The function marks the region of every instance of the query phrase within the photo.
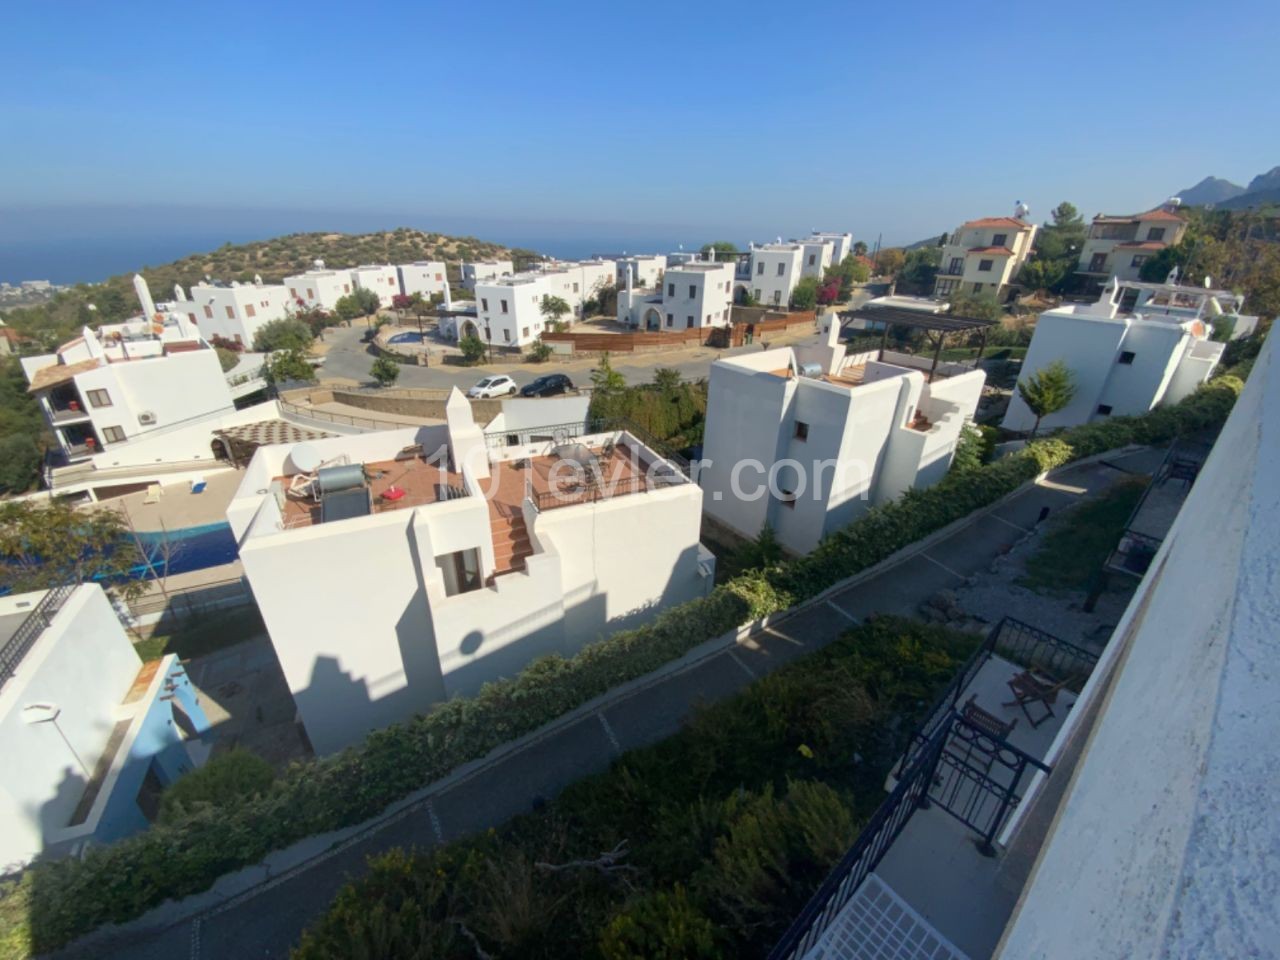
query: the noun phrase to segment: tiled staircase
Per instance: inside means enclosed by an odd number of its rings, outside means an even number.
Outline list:
[[[491,504],[491,532],[495,558],[494,577],[525,568],[525,558],[533,554],[529,533],[522,515],[518,513],[504,514],[497,512]]]

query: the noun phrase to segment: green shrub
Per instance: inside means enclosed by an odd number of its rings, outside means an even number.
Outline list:
[[[475,336],[465,336],[459,342],[459,348],[466,364],[476,364],[483,360],[487,349],[484,342]]]
[[[684,887],[678,884],[669,892],[659,890],[640,899],[614,918],[604,930],[599,945],[600,953],[605,960],[712,960],[723,956],[716,945],[715,926],[690,900]]]
[[[123,922],[166,900],[204,891],[219,877],[305,837],[359,823],[429,782],[513,739],[530,732],[609,689],[647,673],[743,623],[792,606],[1008,494],[1043,471],[1126,444],[1154,444],[1223,423],[1243,385],[1235,377],[1219,377],[1177,405],[1138,418],[1118,417],[1035,441],[1018,453],[871,509],[851,525],[827,538],[808,556],[748,572],[716,588],[707,596],[664,611],[652,622],[587,646],[570,659],[550,655],[531,662],[515,677],[486,684],[475,697],[445,701],[426,714],[372,733],[359,748],[293,768],[262,796],[228,810],[208,807],[108,846],[90,848],[84,858],[39,864],[0,889],[0,943],[44,950],[54,949],[106,922]],[[42,893],[39,910],[30,909],[35,887]]]
[[[211,759],[202,767],[180,778],[164,791],[161,800],[160,817],[161,823],[171,823],[183,819],[187,812],[196,810],[206,805],[225,810],[232,809],[266,792],[276,777],[268,761],[248,751],[238,748]]]

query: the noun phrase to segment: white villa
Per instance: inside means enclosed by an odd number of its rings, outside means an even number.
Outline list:
[[[1113,215],[1099,214],[1094,217],[1080,255],[1076,272],[1095,282],[1095,290],[1113,276],[1124,281],[1139,281],[1142,265],[1166,248],[1181,241],[1187,229],[1188,223],[1178,212],[1179,202],[1174,198],[1159,207],[1134,215]]]
[[[523,347],[533,342],[547,329],[550,322],[540,311],[545,297],[560,297],[570,306],[570,312],[559,319],[567,324],[583,315],[584,304],[606,286],[612,285],[616,271],[616,264],[608,259],[576,262],[552,262],[537,270],[477,282],[474,289],[477,306],[476,335],[481,339],[500,347]]]
[[[493,260],[489,261],[464,262],[461,267],[462,286],[468,290],[475,291],[477,283],[502,277],[512,275],[514,271],[512,261],[508,260]]]
[[[398,267],[388,264],[379,265],[361,265],[351,270],[351,276],[356,286],[373,292],[378,296],[381,307],[391,307],[392,298],[401,292]]]
[[[569,654],[615,629],[640,623],[667,606],[705,594],[713,583],[714,559],[699,543],[702,492],[681,470],[621,427],[587,432],[585,398],[509,401],[486,433],[475,423],[469,403],[455,390],[447,404],[445,424],[259,448],[226,514],[240,545],[240,557],[311,742],[322,755],[356,742],[369,731],[408,717],[450,696],[475,693],[484,682],[513,674],[532,659],[547,653]]]
[[[624,255],[616,259],[616,270],[615,285],[620,289],[630,283],[642,289],[656,289],[661,280],[668,265],[668,256],[660,254],[651,255]]]
[[[646,330],[680,330],[709,327],[724,327],[730,325],[734,290],[735,265],[730,262],[716,262],[709,259],[689,261],[669,266],[662,275],[661,287],[635,289],[629,271],[625,276],[626,289],[618,294],[617,318],[619,323]]]
[[[428,299],[434,294],[444,295],[447,285],[447,275],[445,262],[440,261],[417,261],[412,263],[400,264],[397,268],[399,274],[400,292],[406,295],[420,294]]]
[[[832,245],[831,261],[833,265],[838,265],[853,252],[853,238],[851,232],[839,233],[818,231],[814,230],[808,240],[815,240],[830,241]]]
[[[941,261],[935,282],[934,296],[940,299],[959,293],[973,294],[990,293],[1003,301],[1010,291],[1010,286],[1031,254],[1037,229],[1035,224],[1027,222],[1021,215],[1025,209],[1020,204],[1014,216],[985,218],[966,222],[956,229],[942,249]]]
[[[826,269],[839,262],[835,257],[836,245],[835,241],[824,237],[812,236],[798,241],[802,247],[801,277],[813,277],[822,278]]]
[[[210,748],[198,738],[209,728],[206,717],[183,667],[175,653],[143,664],[103,589],[95,583],[0,597],[0,739],[6,759],[0,771],[0,873],[40,855],[48,857],[78,854],[89,844],[110,842],[145,827],[157,814],[162,788],[205,760]]]
[[[750,281],[739,281],[739,285],[749,289],[756,302],[766,306],[789,307],[792,291],[801,277],[805,248],[802,244],[777,242],[763,245],[752,244],[750,252]]]
[[[983,371],[956,364],[940,364],[930,384],[922,358],[878,350],[847,357],[838,339],[839,325],[826,315],[826,343],[810,347],[786,347],[739,355],[712,363],[702,460],[697,477],[704,493],[704,511],[743,537],[754,537],[768,524],[787,549],[806,554],[826,535],[848,524],[871,506],[891,500],[908,489],[935,484],[948,471],[964,422],[973,417],[985,380]]]
[[[173,311],[186,313],[191,322],[197,326],[202,337],[210,341],[216,335],[251,350],[257,330],[267,323],[287,317],[297,305],[297,300],[286,285],[263,283],[259,277],[252,283],[198,283],[191,287],[189,297],[179,287],[175,288],[175,302],[167,306]]]
[[[1179,285],[1111,281],[1096,303],[1066,305],[1041,313],[1021,370],[1024,378],[1060,359],[1072,373],[1077,393],[1067,407],[1042,419],[1041,428],[1069,427],[1114,415],[1139,415],[1163,403],[1176,403],[1209,378],[1226,345],[1210,339],[1214,324],[1233,324],[1233,336],[1243,336],[1256,326],[1257,318],[1238,314],[1244,298],[1231,292]],[[1035,416],[1015,390],[1002,424],[1008,430],[1029,431],[1035,426]]]
[[[283,282],[289,290],[291,298],[309,308],[317,308],[329,311],[333,310],[338,300],[352,292],[353,288],[353,278],[350,270],[325,269],[324,260],[315,260],[313,269],[302,274],[286,277]]]

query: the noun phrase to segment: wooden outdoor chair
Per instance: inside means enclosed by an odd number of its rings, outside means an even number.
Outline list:
[[[1015,699],[1002,705],[1020,707],[1034,729],[1056,715],[1053,708],[1059,692],[1066,687],[1069,681],[1056,679],[1046,674],[1025,670],[1006,681]],[[1033,718],[1029,707],[1037,702],[1044,707],[1045,713],[1038,719]]]
[[[978,706],[975,693],[961,707],[960,716],[968,725],[979,733],[996,740],[1005,741],[1018,722],[1018,718],[1006,721]],[[987,747],[972,734],[964,735],[954,735],[949,746],[950,752],[966,766],[972,769],[980,768],[984,774],[989,772],[995,760],[995,749]]]

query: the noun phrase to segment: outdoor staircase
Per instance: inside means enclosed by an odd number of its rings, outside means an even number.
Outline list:
[[[521,513],[505,514],[497,512],[491,503],[490,525],[495,558],[494,577],[515,571],[523,570],[525,566],[525,559],[534,553],[528,529]]]

